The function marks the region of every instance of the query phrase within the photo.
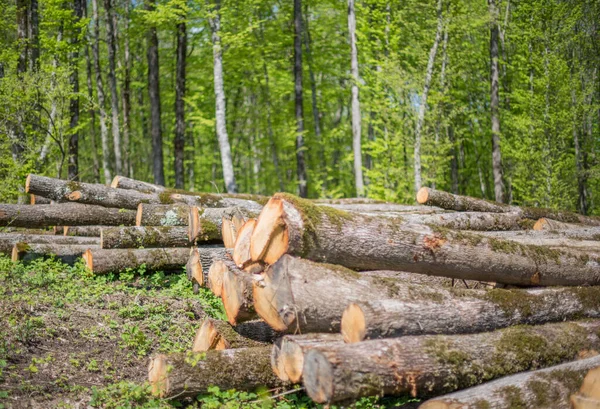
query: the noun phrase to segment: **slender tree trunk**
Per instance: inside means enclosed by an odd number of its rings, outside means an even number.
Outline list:
[[[131,102],[131,64],[130,43],[129,22],[130,16],[131,0],[125,0],[125,15],[124,22],[125,26],[124,47],[124,67],[122,91],[123,126],[123,166],[125,167],[124,172],[128,174],[129,177],[133,177],[130,150],[130,136],[131,126],[130,122]]]
[[[415,132],[414,159],[414,173],[415,193],[421,188],[422,181],[421,170],[421,138],[422,130],[427,104],[428,95],[432,79],[433,67],[442,33],[443,26],[442,11],[442,0],[438,0],[437,7],[437,27],[434,42],[430,51],[426,72],[425,81],[422,97],[420,102],[418,115]]]
[[[580,130],[578,124],[580,123],[577,114],[577,100],[575,91],[573,88],[571,92],[572,97],[573,125],[573,135],[575,150],[575,157],[577,174],[578,196],[578,203],[577,208],[579,212],[584,215],[587,213],[587,204],[586,189],[583,166],[582,155],[582,149],[580,141]]]
[[[121,145],[121,141],[119,119],[119,111],[118,100],[119,96],[117,92],[116,69],[116,38],[114,22],[114,12],[112,6],[112,0],[104,0],[104,5],[106,13],[106,28],[108,55],[108,83],[111,94],[111,112],[113,144],[115,158],[115,171],[118,175],[122,173]]]
[[[354,0],[348,0],[348,27],[350,39],[351,51],[351,72],[353,79],[351,91],[352,95],[352,105],[351,109],[352,115],[352,128],[353,142],[354,164],[355,186],[357,196],[360,197],[364,196],[364,186],[362,166],[361,128],[361,115],[359,97],[359,90],[358,85],[360,80],[359,77],[358,54],[356,40],[356,28],[355,5]]]
[[[296,153],[298,186],[298,192],[301,197],[308,197],[307,175],[305,159],[304,138],[304,125],[302,71],[302,13],[301,0],[294,0],[294,67],[295,99],[296,135]]]
[[[185,107],[184,100],[186,85],[186,66],[187,36],[186,25],[185,21],[180,21],[177,26],[177,42],[176,73],[175,120],[176,122],[174,144],[174,149],[175,187],[179,189],[184,189],[184,157],[185,135]]]
[[[68,179],[77,181],[79,180],[78,157],[79,129],[78,131],[79,121],[79,73],[77,68],[79,56],[79,34],[80,30],[76,29],[71,40],[71,45],[73,49],[70,57],[71,61],[71,67],[70,84],[72,87],[72,95],[70,101],[70,132],[68,156]],[[74,0],[73,2],[75,19],[74,24],[78,24],[83,16],[83,0]]]
[[[153,166],[154,183],[165,186],[163,156],[163,148],[161,122],[160,90],[159,83],[159,66],[158,43],[157,27],[150,27],[147,33],[147,49],[148,71],[148,88],[150,103],[151,127]],[[148,0],[146,4],[146,9],[151,11],[155,9],[155,0]]]
[[[96,84],[99,110],[102,150],[102,160],[105,183],[108,184],[111,182],[111,175],[109,167],[109,156],[108,129],[106,124],[107,118],[105,107],[105,97],[101,72],[100,65],[99,45],[100,41],[99,34],[100,36],[98,7],[97,0],[92,0],[94,27],[94,41],[92,46],[92,50],[94,59],[94,67],[96,78]]]
[[[448,38],[448,28],[446,27],[443,34],[442,53],[442,63],[440,71],[440,86],[442,95],[442,99],[445,96],[446,90],[445,73],[448,60],[447,50]],[[445,105],[443,99],[439,104],[439,109],[435,132],[435,150],[437,154],[439,141],[439,137],[442,117],[445,116]],[[437,159],[434,163],[433,169],[434,175],[432,183],[432,188],[436,189],[437,167]]]
[[[221,18],[220,11],[220,0],[216,0],[214,8],[216,13],[209,21],[212,32],[213,54],[213,63],[216,113],[215,111],[216,126],[216,130],[221,156],[224,182],[228,193],[237,193],[237,187],[235,178],[230,144],[226,126],[226,110],[223,76],[222,47],[220,33]]]
[[[90,104],[89,112],[90,120],[90,136],[92,155],[93,167],[94,183],[100,183],[100,167],[97,153],[96,134],[96,113],[91,101],[93,101],[92,64],[89,51],[89,46],[87,43],[85,47],[86,70],[86,74],[88,97]],[[87,17],[87,5],[84,3],[85,16]]]
[[[499,74],[498,49],[499,31],[497,22],[498,18],[498,10],[496,6],[496,0],[488,0],[489,12],[491,16],[490,31],[490,61],[491,71],[490,83],[491,85],[490,100],[492,131],[492,162],[494,178],[494,184],[495,200],[500,203],[504,203],[503,186],[503,173],[501,156],[500,139],[499,97]]]
[[[284,191],[284,185],[282,176],[279,164],[278,154],[273,131],[271,115],[271,107],[269,77],[266,62],[266,57],[263,50],[263,68],[265,79],[265,93],[267,109],[267,122],[269,141],[271,148],[272,157],[273,163],[277,177],[280,191]]]
[[[47,130],[46,137],[38,158],[38,167],[42,168],[45,164],[48,155],[50,151],[50,144],[52,143],[55,130],[55,120],[57,112],[57,99],[53,95],[57,85],[56,82],[56,72],[59,65],[59,56],[55,55],[52,62],[53,69],[51,75],[50,89],[52,96],[50,97],[51,101],[51,106]],[[57,44],[62,41],[63,31],[62,25],[58,31],[56,39]]]

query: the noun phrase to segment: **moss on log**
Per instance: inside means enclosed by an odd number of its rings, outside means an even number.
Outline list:
[[[183,204],[171,204],[167,205],[159,204],[150,204],[140,203],[138,206],[136,216],[136,226],[188,226],[189,212],[190,206]]]
[[[157,248],[180,247],[185,247],[190,245],[188,238],[186,227],[178,226],[131,226],[129,227],[115,227],[101,230],[101,248],[105,249],[126,248]]]
[[[154,249],[108,249],[88,250],[83,254],[83,258],[89,270],[96,274],[116,273],[128,269],[136,269],[143,265],[148,270],[162,270],[166,271],[181,270],[185,265],[190,252],[189,248],[158,248]]]
[[[101,207],[103,206],[85,205],[74,203],[64,203],[53,205],[48,204],[32,206],[28,205],[0,204],[0,226],[22,227],[33,228],[55,226],[62,226],[93,225],[100,224],[117,226],[122,225],[135,225],[135,212],[129,210]]]

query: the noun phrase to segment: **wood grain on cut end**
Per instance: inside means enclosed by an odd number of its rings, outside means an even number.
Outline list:
[[[281,364],[286,375],[289,380],[294,383],[299,383],[302,378],[302,373],[304,362],[304,354],[300,346],[294,343],[287,342],[283,342],[281,350]]]
[[[217,297],[221,296],[223,285],[223,279],[224,275],[227,270],[227,266],[223,261],[217,260],[211,266],[208,273],[208,287],[213,293]]]
[[[236,231],[231,219],[231,218],[225,216],[222,218],[221,231],[223,243],[225,248],[230,248],[230,249],[234,248],[235,244],[236,236]]]
[[[546,230],[545,226],[547,223],[547,219],[545,218],[539,218],[535,223],[533,227],[533,230],[539,231]]]
[[[26,176],[25,187],[25,193],[29,193],[30,187],[31,174],[28,174],[27,178]]]
[[[344,311],[341,322],[341,331],[343,338],[346,343],[353,343],[363,341],[366,335],[366,327],[365,316],[360,306],[355,303],[351,303]]]
[[[228,322],[233,325],[256,318],[256,312],[254,308],[252,296],[253,279],[251,275],[246,273],[242,270],[237,268],[232,262],[226,262],[227,266],[227,270],[223,274],[221,297],[227,317]]]
[[[229,347],[225,340],[220,335],[214,325],[212,320],[206,318],[196,333],[193,343],[192,352],[205,352],[211,350],[221,350],[226,349]]]
[[[459,403],[455,403],[436,401],[432,401],[421,404],[418,409],[468,409],[468,407],[464,405]]]
[[[152,394],[161,398],[167,395],[168,391],[168,369],[166,363],[166,356],[161,354],[151,359],[149,366],[148,373],[148,377],[151,388]]]
[[[69,226],[63,226],[63,236],[68,236],[69,234],[69,228],[70,230]]]
[[[282,338],[279,338],[273,343],[273,347],[271,351],[271,367],[274,374],[281,380],[285,382],[289,381],[288,377],[283,368],[282,358],[281,353],[281,346]]]
[[[588,398],[600,401],[600,367],[598,367],[589,371],[585,377],[582,385],[580,389],[580,394]]]
[[[253,296],[254,308],[257,314],[272,328],[276,331],[282,332],[287,331],[288,327],[279,315],[279,311],[274,303],[278,290],[271,285],[271,279],[267,273],[262,273],[259,280],[255,280],[253,287]],[[290,292],[288,288],[286,292]]]
[[[259,261],[264,260],[265,255],[269,249],[271,242],[276,235],[286,228],[282,218],[284,212],[283,201],[278,198],[271,198],[262,211],[258,219],[251,237],[251,246],[250,253],[253,261]]]
[[[330,401],[333,395],[333,369],[325,356],[315,350],[311,350],[305,355],[304,369],[307,374],[309,373],[315,376],[305,377],[304,380],[304,385],[309,396],[317,403],[326,403]]]
[[[93,250],[89,249],[87,251],[83,253],[83,256],[82,256],[85,262],[87,268],[91,271],[93,271],[93,258],[92,251]]]
[[[256,219],[249,219],[238,232],[235,242],[233,255],[233,259],[235,263],[238,267],[243,269],[247,267],[252,261],[250,253],[250,240],[256,224]]]
[[[119,187],[119,183],[121,176],[116,175],[112,180],[110,186],[111,188],[115,188]]]
[[[144,204],[142,203],[140,203],[137,208],[136,217],[136,226],[140,226],[142,225],[143,209]]]
[[[417,193],[416,199],[419,204],[426,204],[429,198],[429,188],[425,187],[421,187]]]
[[[11,252],[11,261],[15,262],[19,260],[20,256],[19,253],[19,244],[21,243],[18,243],[14,245]]]
[[[77,201],[81,199],[82,195],[83,194],[79,191],[75,191],[67,195],[67,199],[71,201]]]
[[[190,242],[194,242],[198,236],[199,231],[200,227],[199,214],[199,210],[197,206],[191,206],[189,210],[188,227],[188,238]]]

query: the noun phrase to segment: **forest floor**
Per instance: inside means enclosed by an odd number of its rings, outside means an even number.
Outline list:
[[[275,399],[252,393],[213,390],[192,400],[181,402],[153,399],[146,384],[148,357],[154,354],[189,350],[198,325],[205,316],[224,318],[221,301],[202,288],[200,295],[194,295],[184,273],[167,275],[161,273],[147,274],[141,269],[100,277],[92,277],[82,264],[70,267],[53,260],[35,261],[29,264],[15,263],[0,255],[0,408],[171,408],[175,407],[230,408],[319,408],[301,390]],[[409,405],[399,406],[408,399],[372,399],[362,399],[351,406],[358,408],[409,408]]]

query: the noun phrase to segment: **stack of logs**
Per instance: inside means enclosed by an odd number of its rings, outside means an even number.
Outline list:
[[[353,200],[338,203],[309,201],[287,194],[276,194],[268,201],[257,218],[228,218],[222,222],[222,236],[226,251],[216,254],[201,248],[193,249],[186,268],[195,285],[206,287],[222,299],[228,322],[207,318],[199,327],[190,352],[155,356],[149,365],[149,379],[154,393],[163,398],[195,396],[214,385],[222,389],[291,388],[292,384],[302,383],[308,395],[317,403],[348,403],[365,396],[404,395],[426,400],[421,409],[496,408],[587,408],[590,402],[600,406],[600,370],[589,371],[600,366],[600,222],[600,219],[568,212],[508,206],[425,188],[418,192],[419,207]]]

